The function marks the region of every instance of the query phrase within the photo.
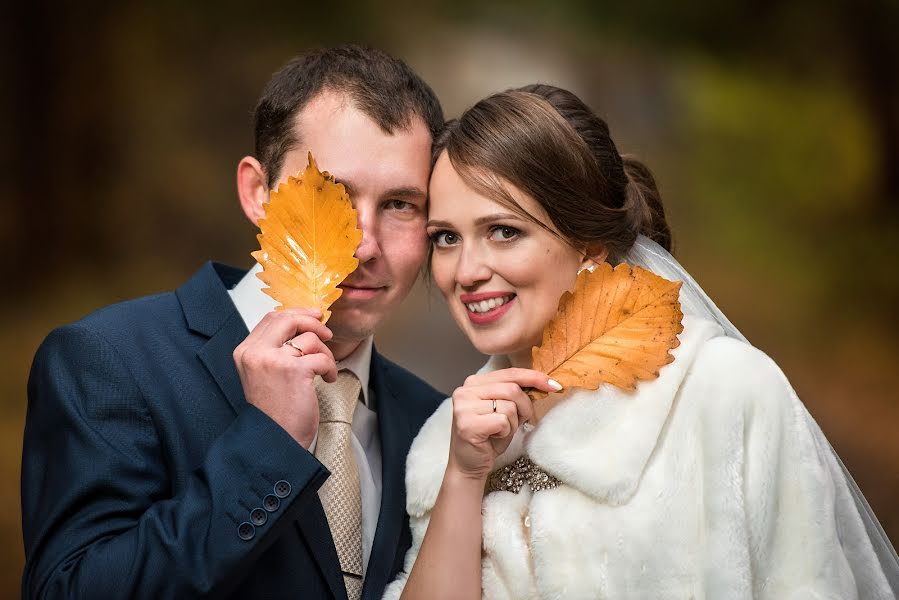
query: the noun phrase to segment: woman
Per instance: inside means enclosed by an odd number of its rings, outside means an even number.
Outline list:
[[[478,350],[492,356],[482,371],[466,380],[422,428],[407,461],[407,503],[414,539],[401,577],[387,589],[386,598],[894,598],[899,577],[895,553],[821,433],[776,365],[744,340],[667,252],[671,241],[659,195],[648,169],[618,153],[605,123],[568,91],[540,84],[494,95],[472,107],[439,139],[430,192],[431,271],[457,322]],[[665,278],[682,281],[683,328],[673,362],[629,393],[605,384],[595,391],[572,390],[534,427],[524,426],[533,410],[524,388],[555,392],[560,385],[531,368],[531,352],[579,271],[602,262],[638,264]],[[490,475],[517,472],[519,482]]]

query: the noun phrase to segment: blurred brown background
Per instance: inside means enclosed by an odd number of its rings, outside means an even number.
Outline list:
[[[174,288],[209,258],[249,267],[255,232],[241,214],[234,188],[236,162],[252,148],[250,110],[270,73],[297,52],[312,46],[353,40],[377,45],[405,59],[435,87],[450,117],[491,91],[541,80],[571,88],[608,119],[620,150],[640,154],[658,175],[676,238],[676,255],[749,339],[777,360],[858,481],[893,540],[899,540],[899,406],[895,375],[899,360],[899,251],[899,41],[899,4],[891,0],[693,3],[508,1],[483,4],[474,0],[346,3],[246,2],[49,3],[39,0],[6,5],[0,25],[0,112],[0,232],[4,279],[0,352],[0,597],[16,597],[23,559],[18,488],[27,373],[36,347],[49,330],[110,302]],[[442,302],[421,287],[378,338],[379,349],[449,391],[482,362],[447,318]]]

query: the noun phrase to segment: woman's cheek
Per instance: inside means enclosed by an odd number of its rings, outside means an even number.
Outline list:
[[[439,255],[435,249],[431,259],[431,275],[435,283],[440,290],[446,300],[449,302],[453,293],[454,285],[452,276],[451,267],[446,258]]]

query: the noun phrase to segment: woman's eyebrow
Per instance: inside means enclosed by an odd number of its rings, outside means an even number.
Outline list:
[[[446,221],[434,220],[430,220],[426,223],[426,227],[452,228],[452,224]]]
[[[500,221],[505,221],[514,220],[521,221],[525,220],[518,215],[510,213],[498,213],[477,218],[474,222],[475,226],[480,226]],[[434,220],[430,220],[425,227],[435,227],[452,228],[452,224],[446,221]]]
[[[518,220],[524,220],[518,215],[510,213],[497,213],[481,217],[475,220],[475,225],[479,226],[499,221]]]

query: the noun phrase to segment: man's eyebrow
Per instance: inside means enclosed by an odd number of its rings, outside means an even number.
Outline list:
[[[381,198],[409,198],[422,199],[427,198],[427,193],[419,188],[412,186],[403,186],[405,187],[393,188],[381,194]],[[343,184],[346,192],[352,197],[355,196],[358,191],[357,187],[350,181],[342,180],[338,182]]]
[[[399,198],[426,198],[428,193],[414,186],[412,187],[403,187],[390,189],[382,195],[382,197]]]
[[[478,218],[474,222],[476,226],[480,226],[500,221],[505,221],[514,220],[523,221],[524,219],[518,215],[510,213],[497,213]],[[434,220],[429,220],[425,227],[430,227],[453,228],[452,224],[446,221]]]

